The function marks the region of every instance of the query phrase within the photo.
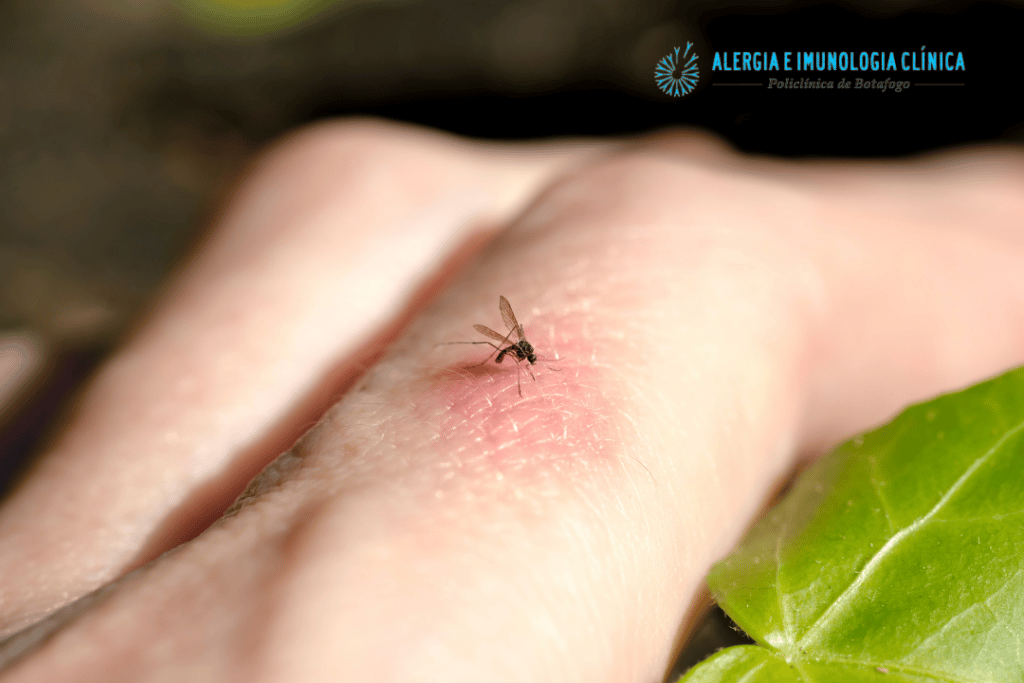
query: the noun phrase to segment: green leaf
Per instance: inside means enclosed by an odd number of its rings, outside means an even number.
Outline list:
[[[1024,681],[1024,368],[989,381],[908,409],[890,424],[845,443],[801,475],[789,495],[760,522],[731,556],[714,566],[707,581],[722,608],[761,645],[727,649],[702,663],[682,679],[688,683],[718,681],[962,681]]]
[[[885,667],[841,662],[823,662],[809,661],[789,663],[780,655],[762,647],[743,645],[723,650],[702,663],[681,680],[687,683],[718,683],[722,681],[741,681],[745,683],[802,683],[809,681],[856,683],[932,683],[937,679],[898,671],[890,670]]]

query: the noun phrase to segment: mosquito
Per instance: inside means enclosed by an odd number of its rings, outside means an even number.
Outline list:
[[[478,367],[483,365],[496,355],[495,362],[500,364],[507,355],[517,363],[517,385],[520,397],[522,396],[520,372],[520,362],[525,361],[529,362],[526,367],[532,378],[537,381],[529,366],[536,364],[538,358],[534,348],[525,337],[523,325],[518,322],[510,304],[504,296],[499,296],[499,308],[503,321],[509,330],[507,334],[503,335],[486,326],[478,324],[474,325],[474,329],[478,332],[497,342],[497,345],[491,341],[461,342],[447,342],[451,344],[488,344],[496,349],[483,362],[470,367]],[[514,334],[517,341],[510,341]]]

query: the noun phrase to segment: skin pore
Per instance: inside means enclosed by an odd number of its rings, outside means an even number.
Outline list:
[[[626,141],[502,145],[475,143],[381,122],[323,124],[287,139],[253,166],[199,251],[189,259],[135,335],[95,378],[67,428],[0,512],[0,631],[10,635],[69,604],[49,621],[6,642],[4,681],[652,681],[661,680],[707,568],[735,543],[766,498],[799,461],[915,401],[980,379],[1024,360],[1022,164],[1019,154],[992,149],[964,151],[910,162],[828,163],[748,159],[697,133],[673,132]],[[506,295],[539,354],[559,361],[522,374],[522,397],[512,359],[473,368],[491,347],[437,345],[471,337],[475,322],[501,329],[495,302]],[[253,476],[286,449],[223,519],[208,527]],[[97,600],[73,601],[116,580]]]

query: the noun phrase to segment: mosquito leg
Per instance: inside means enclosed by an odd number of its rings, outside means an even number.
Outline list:
[[[481,366],[487,363],[497,352],[501,351],[500,347],[496,345],[491,342],[472,342],[479,344],[488,344],[494,347],[495,351],[490,354],[485,360],[478,364],[470,367],[473,368]]]
[[[497,351],[501,351],[500,347],[488,341],[470,342],[472,341],[458,341],[454,342],[445,342],[437,344],[436,346],[444,345],[465,344],[487,344],[493,347]],[[495,354],[493,351],[485,360],[478,364],[470,367],[473,368],[483,365],[489,361]]]
[[[557,358],[551,359],[538,355],[538,360],[542,361],[547,369],[554,371],[562,371],[558,368],[553,368],[550,366],[546,365],[546,362],[551,361],[557,361],[564,360]]]
[[[489,344],[495,346],[492,342],[486,341],[456,341],[452,342],[444,342],[436,344],[435,346],[445,345],[466,344]]]

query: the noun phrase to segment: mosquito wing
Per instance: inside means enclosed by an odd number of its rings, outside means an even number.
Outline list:
[[[480,333],[496,341],[503,343],[508,343],[510,333],[506,335],[503,335],[483,325],[476,324],[478,325],[474,325],[474,329]]]
[[[499,306],[503,320],[510,331],[510,336],[513,331],[518,335],[518,341],[524,340],[524,333],[523,328],[518,322],[508,301],[504,296],[499,296]]]

